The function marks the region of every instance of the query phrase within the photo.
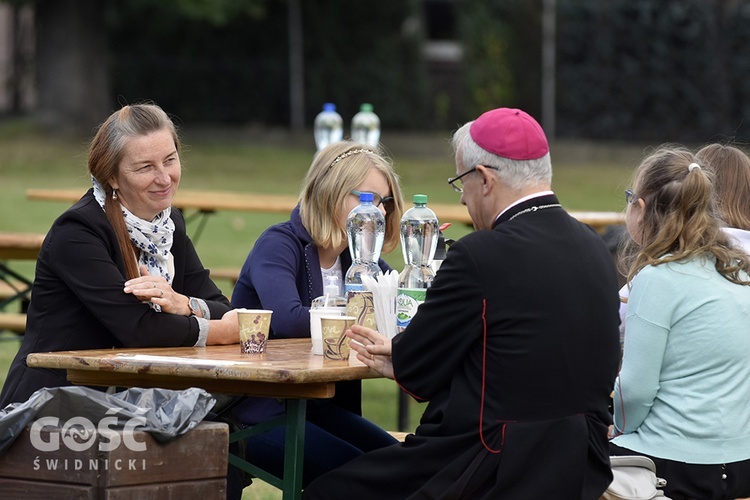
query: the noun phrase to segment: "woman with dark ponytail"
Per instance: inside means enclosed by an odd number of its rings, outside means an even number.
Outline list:
[[[625,251],[629,290],[623,358],[614,393],[614,434],[610,450],[612,455],[636,454],[650,456],[657,466],[657,475],[666,479],[665,495],[673,499],[729,499],[750,496],[750,310],[750,259],[722,229],[723,223],[717,213],[710,170],[687,149],[665,145],[643,160],[635,173],[632,190],[625,191],[627,200],[626,225],[632,239]]]
[[[115,112],[101,125],[90,146],[88,166],[93,186],[82,198],[55,221],[45,239],[38,258],[23,342],[11,367],[0,398],[0,406],[24,401],[39,388],[70,385],[63,370],[37,369],[26,366],[26,356],[33,352],[125,347],[198,346],[238,343],[238,323],[230,303],[210,279],[186,233],[184,217],[170,206],[181,179],[180,143],[174,124],[161,108],[153,104],[126,105]]]

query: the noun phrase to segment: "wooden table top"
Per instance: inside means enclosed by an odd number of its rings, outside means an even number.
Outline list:
[[[381,377],[353,357],[348,361],[332,361],[312,354],[310,339],[275,339],[269,341],[266,354],[241,354],[239,344],[222,346],[165,348],[132,348],[31,353],[27,358],[28,367],[68,369],[68,379],[74,383],[88,385],[117,385],[125,387],[150,387],[183,388],[195,386],[222,393],[280,397],[333,397],[335,382]]]
[[[181,209],[191,209],[206,212],[212,212],[220,210],[277,213],[289,214],[297,203],[297,197],[292,195],[240,192],[179,189],[172,204]],[[624,224],[624,214],[620,212],[570,211],[571,215],[581,221],[594,227],[597,231],[602,232],[609,225]],[[76,202],[84,193],[76,189],[28,189],[26,193],[27,198],[33,200]],[[458,222],[471,225],[472,221],[465,206],[458,204],[430,203],[429,207],[435,212],[441,222]]]
[[[45,236],[44,234],[26,233],[0,232],[0,260],[36,260],[42,245]]]

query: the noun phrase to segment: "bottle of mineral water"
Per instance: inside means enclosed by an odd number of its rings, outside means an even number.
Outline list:
[[[336,111],[336,106],[332,103],[325,103],[321,112],[316,117],[314,121],[314,136],[317,149],[319,151],[334,142],[341,141],[343,136],[343,119]]]
[[[374,113],[372,104],[364,103],[360,105],[360,111],[353,116],[351,124],[351,135],[352,141],[368,145],[377,148],[380,136],[380,118]]]
[[[404,263],[404,269],[399,277],[399,286],[396,300],[397,332],[403,331],[416,313],[418,307],[424,301],[427,288],[431,285],[434,275],[431,265],[437,246],[439,231],[439,224],[435,213],[427,207],[427,195],[418,194],[413,197],[414,206],[405,212],[400,223],[400,234]]]
[[[361,277],[363,275],[375,277],[381,273],[378,263],[385,235],[385,218],[379,209],[372,204],[373,193],[363,191],[360,195],[360,204],[349,213],[346,226],[349,250],[352,260],[352,265],[347,271],[345,277],[345,292],[364,290]]]
[[[452,240],[446,240],[443,231],[447,229],[452,223],[443,223],[439,228],[439,232],[437,240],[436,250],[433,258],[431,266],[433,273],[437,273],[443,261],[447,255],[447,246]]]

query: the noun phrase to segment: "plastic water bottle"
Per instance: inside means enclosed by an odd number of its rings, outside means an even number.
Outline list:
[[[373,193],[364,192],[360,193],[360,204],[348,214],[346,227],[350,254],[352,259],[352,264],[345,274],[345,292],[364,290],[361,277],[363,275],[375,277],[381,273],[378,263],[385,235],[385,218],[379,209],[372,204]]]
[[[426,290],[431,284],[435,275],[431,266],[436,250],[440,230],[438,220],[434,212],[427,207],[427,195],[418,194],[413,197],[414,206],[405,212],[400,223],[400,237],[405,267],[399,277],[399,286],[396,301],[397,331],[401,332],[406,328],[420,305],[425,300]]]
[[[443,231],[452,225],[449,223],[443,223],[439,228],[439,234],[437,240],[436,250],[433,258],[431,266],[433,273],[437,273],[443,261],[447,255],[447,244],[453,241],[451,240],[446,241]]]
[[[341,141],[343,136],[343,119],[336,111],[336,106],[332,103],[325,103],[321,112],[316,117],[314,121],[314,136],[317,149],[319,151],[334,142]]]
[[[368,145],[377,148],[380,136],[380,118],[374,113],[372,104],[364,103],[360,105],[360,111],[353,116],[351,124],[351,135],[352,141]]]

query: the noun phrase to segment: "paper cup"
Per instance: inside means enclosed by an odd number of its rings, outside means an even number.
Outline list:
[[[349,339],[346,335],[346,331],[355,323],[355,318],[350,316],[329,316],[324,315],[320,317],[324,355],[326,359],[337,360],[348,360],[350,352]]]
[[[266,349],[270,326],[272,311],[268,310],[248,309],[237,309],[241,353],[254,354],[264,353]]]
[[[355,318],[355,323],[372,329],[377,330],[373,297],[372,292],[366,291],[349,291],[347,294],[347,302],[346,315],[351,316]]]
[[[324,355],[322,334],[321,327],[321,316],[342,316],[346,313],[345,308],[335,308],[330,307],[326,308],[310,309],[310,333],[312,342],[313,354],[322,356]]]

